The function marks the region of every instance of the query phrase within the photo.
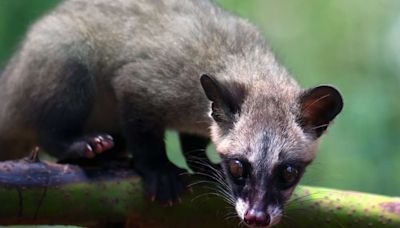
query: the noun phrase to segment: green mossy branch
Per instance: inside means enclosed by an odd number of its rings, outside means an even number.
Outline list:
[[[143,196],[143,191],[138,177],[131,171],[121,168],[110,168],[106,170],[90,169],[85,169],[72,165],[63,165],[39,161],[34,159],[25,159],[0,163],[0,224],[6,225],[13,224],[61,224],[94,226],[111,222],[126,222],[127,226],[142,227],[231,227],[236,225],[240,222],[235,218],[227,219],[233,213],[233,208],[224,203],[220,198],[207,194],[208,190],[201,187],[195,188],[193,194],[185,194],[182,204],[171,206],[163,206],[156,203],[150,203]],[[400,227],[400,198],[321,188],[300,186],[298,187],[286,209],[287,214],[279,226],[286,227]]]

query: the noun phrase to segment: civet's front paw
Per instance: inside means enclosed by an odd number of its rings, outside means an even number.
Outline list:
[[[75,154],[79,157],[93,158],[94,157],[98,154],[104,153],[105,151],[109,150],[114,147],[114,142],[113,137],[107,134],[97,134],[90,136],[86,136],[77,140],[71,144],[69,148],[69,152]]]
[[[159,202],[163,204],[172,205],[176,203],[180,202],[180,197],[187,188],[187,186],[184,181],[182,175],[188,171],[177,167],[168,161],[164,164],[157,167],[143,167],[137,168],[143,179],[145,193],[150,200]]]

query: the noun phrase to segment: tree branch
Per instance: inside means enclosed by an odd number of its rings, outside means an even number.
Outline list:
[[[234,209],[223,202],[220,197],[213,197],[213,192],[205,189],[209,186],[195,188],[194,194],[186,194],[181,204],[170,207],[148,202],[143,196],[143,191],[138,177],[130,169],[110,167],[105,169],[91,168],[84,169],[74,165],[64,165],[38,161],[35,156],[17,161],[0,162],[0,224],[6,225],[13,224],[60,224],[93,226],[105,222],[125,222],[136,227],[228,227],[240,223],[234,216],[227,220],[227,216],[233,215]],[[371,226],[388,227],[400,227],[400,198],[320,188],[300,186],[296,191],[286,209],[287,214],[281,224],[288,227],[302,227],[319,226],[346,227],[350,226],[365,227]]]

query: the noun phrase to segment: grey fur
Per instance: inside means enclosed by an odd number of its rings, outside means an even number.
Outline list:
[[[297,85],[275,58],[266,45],[261,33],[252,25],[244,20],[225,12],[208,1],[188,1],[168,0],[164,1],[102,0],[87,1],[83,0],[67,0],[53,11],[32,26],[18,52],[9,63],[0,81],[1,95],[0,117],[1,135],[10,134],[9,128],[20,129],[32,125],[33,116],[42,108],[30,103],[44,103],[60,85],[59,81],[69,79],[55,78],[50,74],[52,68],[58,67],[70,58],[88,67],[97,95],[101,95],[105,99],[96,99],[95,107],[100,107],[98,113],[93,113],[88,124],[90,128],[101,123],[105,129],[113,129],[118,126],[117,117],[111,118],[113,113],[109,112],[104,119],[104,106],[109,110],[117,110],[116,101],[127,95],[133,104],[149,111],[169,127],[176,130],[208,136],[211,120],[207,114],[208,101],[204,95],[199,83],[200,73],[209,73],[222,80],[243,82],[251,88],[256,84],[269,94],[282,97],[285,101],[295,97],[300,91]]]
[[[89,100],[88,115],[83,134],[95,131],[111,132],[120,131],[121,122],[130,120],[121,120],[119,111],[125,107],[134,107],[156,125],[186,133],[195,134],[211,138],[220,154],[232,156],[237,155],[245,156],[256,167],[264,168],[267,163],[269,169],[262,169],[266,173],[270,173],[274,166],[283,160],[295,159],[310,162],[315,156],[318,140],[302,128],[298,121],[301,109],[299,98],[303,91],[287,71],[277,60],[267,45],[262,35],[252,24],[223,10],[210,1],[188,0],[67,0],[32,26],[19,50],[8,64],[0,80],[0,142],[2,159],[19,157],[30,148],[38,144],[39,120],[45,111],[54,107],[79,105],[83,96]],[[210,74],[223,85],[231,83],[239,85],[246,90],[240,110],[231,124],[232,129],[225,129],[210,117],[210,102],[205,95],[199,81],[202,73]],[[84,78],[70,77],[52,73],[66,66],[68,62],[82,66],[88,71]],[[81,96],[69,97],[69,84],[83,79],[85,86]]]

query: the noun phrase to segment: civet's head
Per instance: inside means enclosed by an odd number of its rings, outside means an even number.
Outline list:
[[[330,86],[320,86],[303,91],[296,86],[277,86],[259,81],[248,85],[218,80],[204,74],[201,78],[201,83],[207,97],[211,102],[211,115],[214,121],[211,130],[213,141],[222,160],[222,165],[235,205],[238,216],[250,227],[267,227],[277,224],[282,217],[284,204],[288,200],[307,167],[315,157],[318,144],[318,140],[338,113],[342,110],[343,102],[340,93],[334,88]]]

